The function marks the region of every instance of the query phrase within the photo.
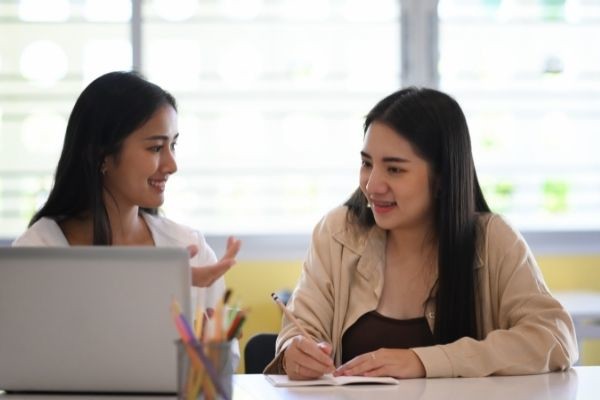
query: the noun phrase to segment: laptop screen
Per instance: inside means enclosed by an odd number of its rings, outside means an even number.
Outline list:
[[[0,389],[20,391],[175,393],[176,389],[176,349],[174,343],[178,336],[170,315],[170,307],[173,297],[179,302],[185,315],[190,318],[190,271],[187,251],[181,248],[131,247],[90,247],[57,248],[0,248]]]

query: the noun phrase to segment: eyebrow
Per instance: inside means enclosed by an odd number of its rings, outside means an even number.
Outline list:
[[[167,135],[155,135],[150,137],[144,138],[145,141],[162,140],[170,140],[170,137]],[[173,140],[177,140],[178,136],[179,138],[179,133],[177,133],[173,138]]]
[[[396,162],[400,163],[409,162],[409,160],[404,158],[398,157],[384,157],[381,159],[385,162]],[[367,153],[363,151],[360,152],[360,153],[363,158],[372,159],[372,157]]]

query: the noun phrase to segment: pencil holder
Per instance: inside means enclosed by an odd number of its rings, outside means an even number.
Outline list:
[[[232,399],[233,360],[231,350],[231,342],[212,342],[204,343],[200,342],[195,345],[187,344],[177,339],[177,372],[178,400],[207,400],[211,399],[228,400]]]

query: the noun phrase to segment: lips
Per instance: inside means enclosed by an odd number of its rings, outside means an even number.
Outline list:
[[[385,213],[391,211],[396,207],[397,203],[393,201],[371,201],[371,207],[375,213]]]
[[[148,182],[150,186],[156,189],[161,192],[165,191],[166,179],[149,179]]]

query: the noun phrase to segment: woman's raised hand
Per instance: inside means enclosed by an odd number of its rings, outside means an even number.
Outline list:
[[[235,258],[241,247],[241,241],[233,237],[229,237],[227,241],[227,248],[223,257],[214,264],[202,266],[192,266],[192,286],[201,287],[208,287],[213,283],[232,267],[236,262]],[[187,247],[191,259],[197,254],[198,250],[197,246],[191,245]]]

